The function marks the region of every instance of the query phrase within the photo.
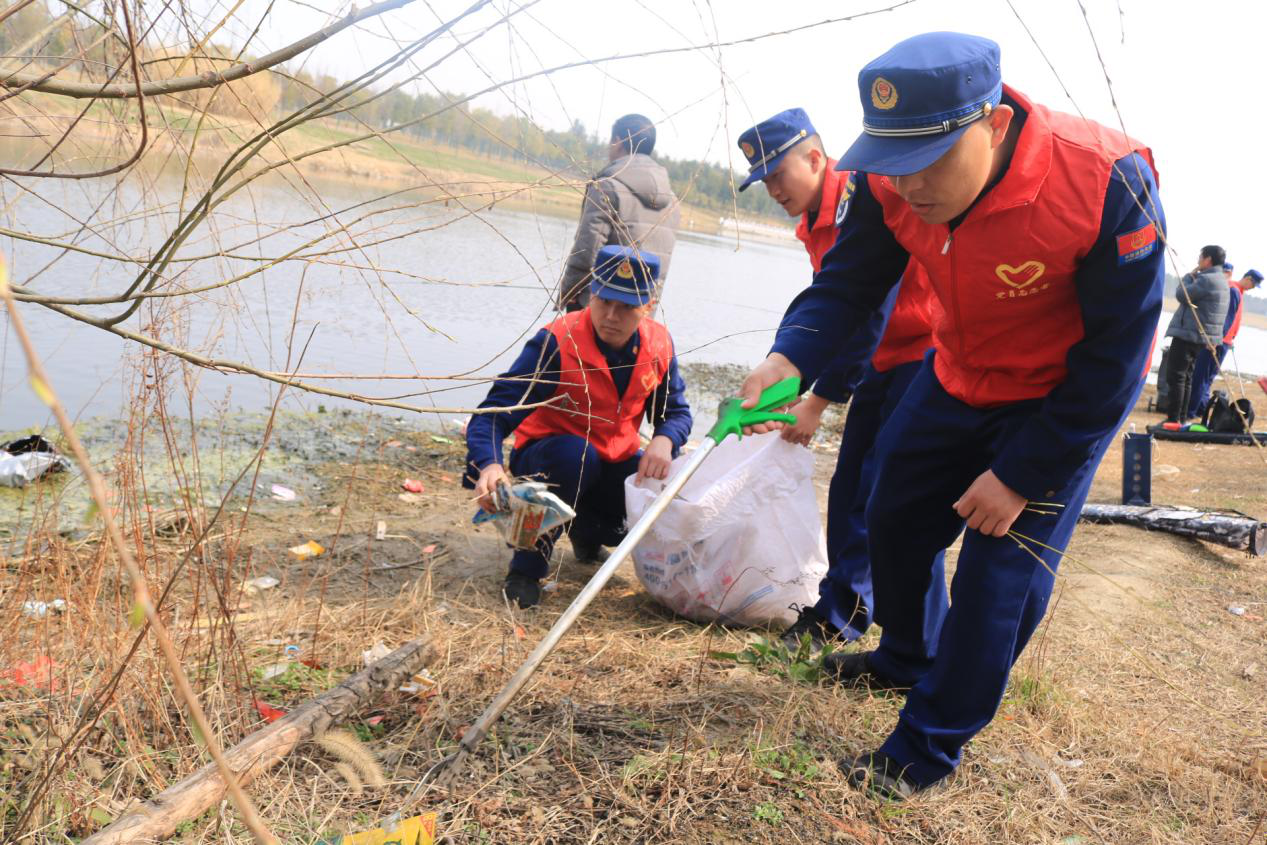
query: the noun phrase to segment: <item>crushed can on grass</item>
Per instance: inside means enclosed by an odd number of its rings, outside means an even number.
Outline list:
[[[473,519],[474,525],[492,521],[508,544],[517,549],[532,549],[541,535],[575,518],[575,511],[566,503],[548,490],[545,483],[533,481],[523,481],[510,486],[499,486],[494,493],[498,509],[491,513],[481,508]]]

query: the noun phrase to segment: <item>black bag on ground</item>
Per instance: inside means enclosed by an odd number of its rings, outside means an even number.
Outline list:
[[[57,450],[52,443],[40,435],[36,434],[19,439],[0,446],[0,450],[15,455],[33,452],[45,452],[57,454]]]
[[[1228,433],[1252,433],[1255,414],[1251,403],[1246,397],[1233,401],[1225,391],[1215,390],[1207,407],[1203,423],[1211,432]]]

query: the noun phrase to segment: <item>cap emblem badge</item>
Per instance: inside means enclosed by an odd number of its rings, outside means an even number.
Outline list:
[[[882,77],[877,77],[873,82],[871,88],[871,100],[874,107],[881,110],[889,110],[895,107],[898,101],[898,93],[895,87],[887,80]]]
[[[630,261],[627,259],[621,262],[617,267],[615,273],[616,276],[623,279],[634,279],[634,271]]]
[[[755,155],[755,150],[751,143],[743,140],[740,144],[740,148],[745,157],[751,160]]]

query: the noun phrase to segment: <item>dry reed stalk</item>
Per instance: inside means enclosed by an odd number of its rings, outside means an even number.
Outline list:
[[[239,786],[224,756],[217,738],[182,668],[180,658],[152,602],[146,581],[117,525],[103,480],[92,464],[73,425],[57,397],[43,368],[12,297],[8,282],[6,265],[0,260],[0,297],[5,301],[11,323],[26,356],[33,387],[53,412],[73,455],[88,483],[110,542],[132,582],[136,606],[140,608],[152,628],[180,696],[184,702],[208,752],[226,780],[229,794],[251,833],[261,845],[275,845],[277,840],[260,819],[252,803]]]

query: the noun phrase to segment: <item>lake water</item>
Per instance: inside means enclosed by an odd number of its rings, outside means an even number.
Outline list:
[[[345,225],[374,208],[382,213],[350,226],[356,240],[336,234],[323,248],[345,248],[323,262],[281,264],[240,284],[191,297],[152,300],[122,325],[208,355],[277,371],[294,365],[304,344],[301,372],[415,375],[409,380],[320,381],[326,386],[430,408],[458,408],[476,405],[488,387],[486,381],[438,379],[455,374],[486,380],[509,364],[526,337],[548,320],[561,258],[571,244],[574,220],[500,210],[471,215],[406,194],[338,215]],[[752,365],[764,356],[785,305],[810,278],[808,263],[798,243],[777,244],[685,234],[678,240],[661,316],[672,332],[682,361]],[[76,242],[88,249],[144,257],[172,226],[179,182],[162,179],[142,190],[122,190],[111,197],[93,183],[40,182],[41,199],[0,187],[5,226],[57,239],[78,231],[80,219],[108,220]],[[220,251],[276,257],[335,225],[311,219],[364,202],[368,191],[346,183],[310,182],[311,190],[276,181],[227,203],[181,249],[186,257]],[[138,347],[101,330],[65,318],[34,304],[22,309],[58,394],[76,417],[116,417],[125,414],[137,379]],[[101,296],[123,290],[135,276],[137,266],[10,239],[0,239],[15,281],[51,294]],[[46,424],[50,416],[27,386],[22,355],[5,319],[0,325],[0,431]],[[279,386],[245,375],[190,368],[196,410],[265,408]],[[173,266],[185,287],[204,285],[250,269],[250,261],[223,257]],[[1267,332],[1246,327],[1236,347],[1241,369],[1267,373]],[[283,406],[305,411],[357,403],[289,390]],[[137,212],[164,202],[164,215],[137,220]],[[90,314],[112,314],[118,306],[83,306]]]

